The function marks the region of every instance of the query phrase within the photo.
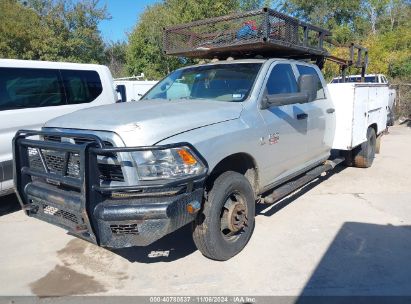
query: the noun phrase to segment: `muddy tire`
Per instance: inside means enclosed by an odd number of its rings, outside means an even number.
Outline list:
[[[353,151],[343,151],[343,152],[342,156],[343,155],[345,159],[344,164],[345,166],[350,167],[354,166]]]
[[[354,152],[353,159],[353,163],[355,167],[362,168],[366,168],[371,167],[372,164],[375,157],[377,140],[376,135],[376,133],[374,129],[370,127],[367,131],[367,141],[360,145]]]
[[[222,174],[214,181],[213,185],[208,194],[203,207],[193,224],[193,236],[194,242],[203,255],[211,259],[223,261],[229,259],[237,254],[245,247],[252,235],[255,223],[255,201],[254,192],[248,180],[243,175],[236,172],[229,171]]]

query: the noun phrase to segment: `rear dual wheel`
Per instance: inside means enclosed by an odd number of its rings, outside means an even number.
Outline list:
[[[372,164],[375,157],[377,146],[377,142],[376,133],[373,127],[369,127],[367,131],[367,141],[363,143],[359,146],[348,152],[346,156],[346,164],[350,166],[361,168],[369,168]]]
[[[251,237],[254,229],[255,203],[254,192],[249,182],[245,176],[236,172],[228,171],[219,176],[214,182],[214,184],[209,192],[202,211],[201,210],[193,225],[193,239],[198,249],[207,257],[216,260],[224,261],[238,254],[246,245]]]

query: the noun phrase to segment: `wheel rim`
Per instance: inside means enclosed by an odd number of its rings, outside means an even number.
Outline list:
[[[243,195],[237,192],[234,192],[227,196],[227,197],[221,211],[220,218],[220,226],[223,237],[226,241],[234,242],[246,231],[248,227],[247,208],[246,201]]]

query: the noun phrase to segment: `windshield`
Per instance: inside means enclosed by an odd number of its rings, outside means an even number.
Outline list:
[[[188,68],[175,71],[168,76],[151,89],[142,99],[144,100],[151,99],[165,99],[169,100],[182,99],[210,99],[218,101],[235,102],[240,102],[245,100],[249,95],[262,63],[240,63],[238,64],[215,64]]]

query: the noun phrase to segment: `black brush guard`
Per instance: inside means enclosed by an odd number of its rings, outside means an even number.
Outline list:
[[[147,245],[167,234],[194,220],[196,215],[187,213],[187,204],[194,202],[201,203],[206,172],[200,176],[164,183],[149,183],[136,186],[101,186],[97,156],[106,156],[118,153],[169,148],[180,146],[189,146],[201,159],[201,156],[194,147],[187,143],[181,143],[163,146],[107,148],[99,137],[91,134],[77,134],[55,132],[20,130],[13,140],[14,166],[14,180],[19,201],[26,214],[69,230],[70,233],[99,245],[115,248]],[[61,172],[54,172],[48,168],[43,151],[52,151],[60,153],[64,161]],[[34,136],[52,136],[68,138],[80,138],[86,140],[81,144],[28,139]],[[29,150],[37,152],[44,168],[43,172],[31,168]],[[78,177],[68,176],[70,155],[75,155],[79,160]],[[201,160],[207,166],[206,160]]]

